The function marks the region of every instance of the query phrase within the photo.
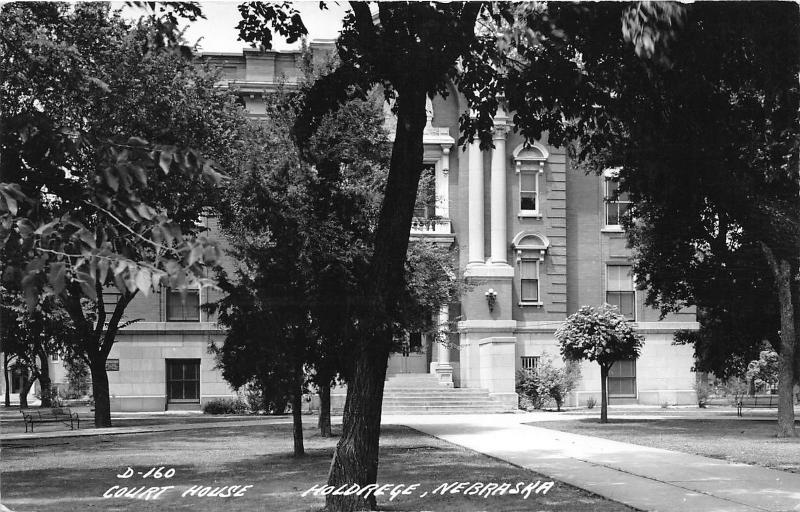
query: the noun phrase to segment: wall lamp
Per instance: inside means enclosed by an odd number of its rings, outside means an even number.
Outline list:
[[[497,298],[497,294],[494,290],[490,288],[489,290],[485,292],[485,295],[490,312],[493,311],[495,303]]]

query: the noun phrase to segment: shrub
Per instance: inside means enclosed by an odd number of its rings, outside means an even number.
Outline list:
[[[712,386],[706,382],[698,381],[694,385],[697,396],[697,403],[700,408],[706,408],[709,398],[713,390]]]
[[[758,360],[754,360],[749,363],[746,375],[747,379],[754,383],[755,387],[763,392],[768,391],[777,386],[780,369],[780,356],[773,349],[768,349],[760,351],[760,356]]]
[[[517,375],[517,392],[526,398],[531,407],[539,410],[549,401],[555,402],[557,410],[560,411],[567,394],[574,389],[580,377],[579,367],[577,363],[569,362],[563,367],[559,368],[554,366],[551,357],[543,357],[538,365],[532,370],[527,369],[519,371]]]
[[[521,405],[526,410],[531,408],[536,409],[541,409],[546,398],[540,394],[540,388],[538,375],[535,370],[525,369],[517,372],[517,379],[516,390],[520,397]]]
[[[76,357],[66,359],[67,376],[68,386],[65,397],[69,399],[75,399],[84,397],[90,392],[89,371],[88,367],[84,361]]]
[[[245,386],[243,390],[244,397],[249,411],[254,414],[258,414],[264,410],[264,402],[262,393],[259,386],[251,383]]]
[[[49,390],[42,389],[37,395],[42,401],[49,397],[50,401],[51,407],[55,408],[65,406],[60,396],[58,386],[52,383]]]
[[[593,397],[589,397],[586,401],[587,408],[590,409],[594,408],[596,404],[596,399]]]
[[[203,407],[203,412],[206,414],[210,414],[214,415],[219,414],[244,414],[247,412],[248,408],[247,404],[239,398],[224,398],[209,400]]]
[[[244,395],[248,409],[255,414],[262,413],[279,415],[286,413],[289,400],[288,396],[273,387],[267,387],[267,385],[256,379],[244,386]]]

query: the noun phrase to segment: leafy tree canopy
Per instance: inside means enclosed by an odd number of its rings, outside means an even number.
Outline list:
[[[208,200],[210,187],[222,177],[208,158],[231,141],[219,138],[236,123],[230,98],[214,89],[215,75],[167,48],[154,49],[155,23],[147,18],[132,26],[102,4],[5,4],[1,10],[2,134],[0,141],[0,235],[4,243],[4,280],[21,282],[30,303],[34,303],[36,292],[48,283],[59,293],[73,283],[89,298],[110,281],[122,291],[146,293],[163,282],[179,287],[199,273],[198,263],[215,260],[218,251],[206,239],[187,236],[197,231],[194,222]],[[218,115],[224,108],[232,112],[225,118]],[[190,147],[204,147],[203,155]]]
[[[560,344],[560,351],[565,360],[575,361],[586,360],[598,363],[602,366],[609,367],[617,360],[627,360],[636,359],[640,352],[644,339],[642,335],[636,333],[632,326],[615,307],[606,304],[599,307],[583,306],[575,313],[569,316],[565,322],[556,330],[555,337]]]
[[[168,43],[179,36],[162,32],[174,26],[171,13],[190,12],[188,8],[155,13],[131,24],[103,4],[10,3],[0,8],[0,124],[0,237],[2,241],[3,281],[23,292],[30,308],[44,289],[59,295],[79,335],[75,348],[90,364],[96,408],[95,425],[110,426],[105,364],[128,304],[139,291],[145,294],[162,286],[182,289],[192,282],[208,285],[203,266],[216,262],[220,249],[203,235],[197,220],[214,199],[222,174],[212,159],[225,163],[246,117],[231,94],[215,86],[219,73],[195,62],[187,52]],[[111,311],[107,311],[101,295],[111,287],[117,288],[119,298]]]

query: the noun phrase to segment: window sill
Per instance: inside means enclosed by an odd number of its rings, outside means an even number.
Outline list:
[[[517,215],[520,218],[541,218],[542,216],[543,215],[539,212],[533,211],[519,211]]]
[[[601,230],[602,233],[623,233],[625,232],[624,228],[620,225],[605,225]]]
[[[530,306],[537,307],[541,307],[543,306],[543,302],[541,302],[520,301],[517,306],[524,307]]]

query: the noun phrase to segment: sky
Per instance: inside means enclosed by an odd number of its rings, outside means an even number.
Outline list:
[[[248,43],[237,41],[238,34],[235,27],[240,18],[237,8],[240,2],[236,1],[199,1],[200,5],[206,18],[190,24],[185,34],[187,40],[191,45],[200,39],[200,52],[211,52],[241,53],[242,49],[248,47]],[[346,9],[345,3],[328,2],[328,9],[324,11],[319,10],[319,1],[298,1],[293,4],[301,13],[303,20],[309,31],[310,39],[335,39],[341,27],[341,20]],[[282,50],[299,47],[299,43],[292,45],[287,45],[281,37],[276,34],[273,41],[273,49]],[[126,17],[131,16],[130,7],[124,10]]]

